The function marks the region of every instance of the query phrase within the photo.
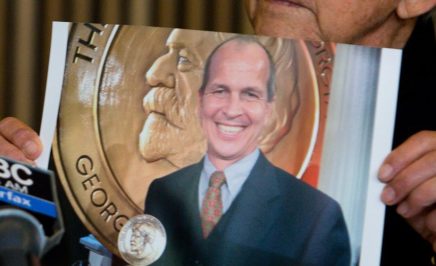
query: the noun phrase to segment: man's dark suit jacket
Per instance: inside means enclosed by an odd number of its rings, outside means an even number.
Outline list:
[[[167,246],[161,258],[155,263],[158,265],[350,265],[350,249],[347,231],[340,207],[336,202],[321,192],[316,190],[280,169],[275,167],[261,154],[237,197],[206,240],[202,238],[200,216],[198,202],[198,184],[203,162],[189,166],[167,176],[156,180],[150,186],[146,200],[145,212],[158,218],[164,225],[167,235]]]

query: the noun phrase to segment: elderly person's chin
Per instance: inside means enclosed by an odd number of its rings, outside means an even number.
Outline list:
[[[206,142],[200,130],[195,130],[195,126],[186,127],[187,129],[176,128],[167,122],[159,120],[151,123],[147,120],[139,137],[139,152],[147,163],[151,163],[163,160],[167,161],[174,166],[178,168],[197,162],[204,155],[206,147]]]

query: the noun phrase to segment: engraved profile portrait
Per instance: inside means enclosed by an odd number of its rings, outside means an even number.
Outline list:
[[[165,248],[166,242],[165,230],[161,224],[153,217],[145,215],[140,215],[132,218],[123,228],[118,237],[118,247],[123,258],[132,265],[147,265],[159,258]]]
[[[147,224],[136,224],[132,226],[132,232],[130,242],[131,252],[136,254],[136,256],[140,257],[144,257],[146,247],[149,243],[153,241],[152,232]]]

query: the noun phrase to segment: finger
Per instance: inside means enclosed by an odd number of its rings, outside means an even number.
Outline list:
[[[425,220],[425,224],[429,231],[430,231],[434,234],[436,234],[436,209],[432,210],[427,216]]]
[[[37,158],[41,154],[42,150],[42,144],[36,132],[25,124],[17,119],[12,117],[8,117],[0,121],[0,133],[6,141],[15,146],[22,151],[26,158],[33,160]],[[1,149],[0,153],[2,153]]]
[[[430,242],[431,242],[432,232],[427,228],[426,223],[426,218],[428,214],[429,214],[431,210],[429,208],[410,218],[406,218],[407,222],[411,225],[413,229],[417,232],[425,239]]]
[[[0,135],[0,156],[4,156],[9,158],[15,160],[27,163],[33,164],[33,162],[27,158],[25,154],[19,149]]]
[[[433,244],[432,242],[433,251],[436,252],[436,237],[432,238],[434,239]],[[433,265],[435,265],[434,263]]]
[[[407,219],[408,223],[425,239],[434,246],[432,247],[435,248],[436,238],[436,233],[435,229],[436,223],[436,211],[434,207],[435,206],[432,206],[419,213],[419,214]]]
[[[427,215],[425,220],[426,230],[431,233],[430,234],[427,238],[432,245],[434,253],[435,251],[436,253],[436,209],[434,209]]]
[[[402,200],[418,186],[422,183],[436,176],[436,151],[430,151],[423,156],[406,167],[395,176],[387,185],[384,189],[382,193],[382,199],[384,203],[390,205],[395,204]]]
[[[402,144],[395,149],[387,156],[379,170],[378,174],[379,178],[382,182],[388,182],[394,178],[396,174],[400,172],[403,168],[415,161],[428,152],[436,149],[436,132],[432,131],[421,131],[408,139]]]
[[[433,205],[436,201],[436,177],[433,177],[420,185],[414,189],[412,193],[406,198],[406,200],[400,203],[397,209],[397,212],[404,217],[407,218],[414,216],[421,212],[425,209]]]

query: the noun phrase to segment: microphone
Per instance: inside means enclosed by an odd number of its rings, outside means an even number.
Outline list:
[[[64,225],[60,214],[60,210],[56,193],[53,172],[44,170],[0,156],[0,265],[32,265],[32,258],[37,260],[60,241],[64,231]]]

